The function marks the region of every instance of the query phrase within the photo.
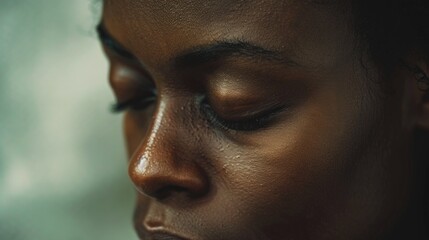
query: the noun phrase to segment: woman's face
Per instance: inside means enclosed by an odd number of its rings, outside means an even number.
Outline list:
[[[405,199],[408,182],[407,144],[410,137],[407,97],[397,91],[385,96],[374,67],[356,44],[355,34],[347,13],[335,5],[313,1],[189,0],[178,1],[158,0],[105,0],[101,32],[104,48],[111,62],[110,82],[118,102],[117,110],[125,110],[124,128],[129,156],[129,174],[138,192],[135,225],[141,239],[177,239],[166,235],[173,235],[188,239],[375,239],[389,230]],[[391,79],[391,87],[403,86],[400,80]]]

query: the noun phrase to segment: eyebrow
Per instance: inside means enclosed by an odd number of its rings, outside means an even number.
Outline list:
[[[105,46],[115,53],[116,54],[125,58],[131,59],[135,59],[136,57],[123,46],[117,40],[113,38],[102,23],[101,23],[97,25],[96,29],[98,36],[99,39],[103,44]]]
[[[187,50],[181,53],[176,57],[170,59],[170,64],[177,68],[177,69],[194,67],[197,65],[201,65],[230,57],[237,57],[248,58],[252,60],[264,60],[292,66],[300,66],[297,62],[285,56],[279,51],[268,49],[246,41],[240,40],[225,40],[223,41],[219,41],[206,45],[198,46]],[[125,58],[136,59],[136,57],[124,47],[110,34],[101,22],[97,27],[98,36],[100,40],[104,45],[117,54]]]
[[[252,60],[265,60],[285,64],[291,66],[297,66],[298,63],[289,58],[288,58],[278,51],[265,48],[249,42],[241,40],[229,40],[225,41],[220,41],[207,45],[197,47],[186,51],[174,59],[174,65],[180,67],[187,67],[215,61],[222,58],[235,57],[241,57],[248,58]]]

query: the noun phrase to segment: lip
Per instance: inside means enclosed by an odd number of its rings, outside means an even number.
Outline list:
[[[172,231],[167,230],[161,227],[157,227],[156,229],[148,229],[144,227],[142,229],[138,229],[137,232],[141,239],[142,240],[192,240],[189,238],[187,238],[175,233]]]
[[[154,231],[152,232],[146,232],[142,234],[140,232],[139,235],[144,236],[141,240],[190,240],[188,239],[169,232],[161,231]]]
[[[170,218],[165,219],[166,214],[163,212],[152,210],[158,214],[148,215],[150,214],[142,214],[145,209],[137,209],[134,213],[133,221],[135,231],[141,240],[200,240],[200,238],[195,236],[190,232],[183,231],[186,229],[190,229],[180,225],[174,224],[170,221],[165,221],[169,219],[173,220]],[[174,219],[175,223],[179,223],[178,219]]]
[[[174,234],[169,233],[165,232],[153,232],[148,234],[150,240],[188,240],[185,238],[181,237]]]

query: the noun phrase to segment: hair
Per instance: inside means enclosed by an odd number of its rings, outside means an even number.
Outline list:
[[[354,13],[355,26],[361,39],[368,44],[368,49],[371,56],[375,63],[386,71],[390,71],[401,63],[402,60],[410,54],[415,53],[425,61],[429,61],[429,28],[427,25],[429,18],[429,0],[352,0],[352,6]]]
[[[389,87],[389,78],[395,71],[398,67],[402,67],[407,57],[415,56],[429,66],[429,0],[351,0],[351,4],[354,23],[358,37],[359,42],[359,46],[364,48],[369,54],[371,60],[380,70],[385,80],[382,82]],[[414,139],[413,150],[417,179],[423,192],[417,195],[418,201],[427,206],[422,210],[426,217],[426,225],[429,226],[429,179],[428,175],[429,171],[429,131],[421,129],[416,129]],[[429,91],[426,91],[424,99],[429,101]]]

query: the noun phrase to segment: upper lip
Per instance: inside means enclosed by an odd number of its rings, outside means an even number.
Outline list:
[[[183,237],[178,234],[168,230],[162,227],[157,227],[154,229],[148,229],[145,227],[141,227],[143,228],[136,230],[138,231],[138,235],[143,239],[141,240],[189,240],[189,238]]]
[[[148,232],[148,235],[149,239],[154,240],[188,240],[184,238],[168,232],[160,231],[156,231],[154,232]]]

